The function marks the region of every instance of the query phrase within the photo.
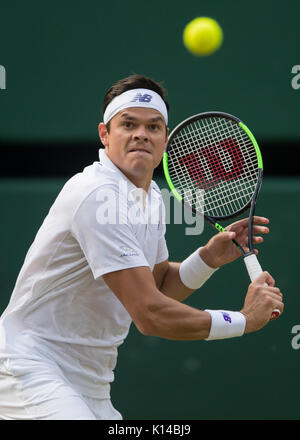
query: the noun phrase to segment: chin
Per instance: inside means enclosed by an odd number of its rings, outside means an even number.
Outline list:
[[[137,168],[144,169],[154,168],[153,160],[152,156],[149,155],[149,156],[136,157],[132,160],[131,161],[130,167],[133,169],[139,169]]]
[[[150,175],[148,174],[153,174],[154,168],[152,162],[150,164],[145,161],[137,160],[127,169],[128,173],[129,174],[133,176],[138,178],[142,178],[148,176]]]

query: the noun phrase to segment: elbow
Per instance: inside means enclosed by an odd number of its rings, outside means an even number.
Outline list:
[[[145,336],[155,336],[152,328],[151,325],[146,324],[148,323],[141,322],[143,323],[135,323],[137,328],[141,334],[143,334]]]
[[[144,308],[137,317],[133,320],[137,328],[143,335],[148,336],[162,336],[163,330],[159,312],[159,306],[156,304],[151,304]]]
[[[153,320],[148,317],[143,316],[142,318],[134,321],[135,324],[140,333],[141,333],[145,336],[158,336]]]

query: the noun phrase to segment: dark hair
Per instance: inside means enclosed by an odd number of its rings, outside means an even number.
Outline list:
[[[165,103],[168,111],[169,109],[169,105],[166,99],[166,91],[162,85],[148,77],[138,74],[134,74],[118,81],[110,87],[104,97],[103,106],[102,110],[104,114],[106,108],[111,101],[117,96],[123,93],[128,90],[140,88],[144,88],[152,90],[159,94]],[[107,125],[109,131],[109,121]]]

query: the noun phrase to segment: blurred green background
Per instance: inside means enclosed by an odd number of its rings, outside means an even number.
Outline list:
[[[291,68],[299,62],[299,1],[290,0],[284,4],[280,2],[252,0],[178,1],[153,0],[149,2],[139,0],[106,2],[102,1],[72,2],[62,1],[44,2],[30,0],[25,2],[13,0],[1,5],[0,54],[0,64],[5,66],[7,74],[7,91],[1,93],[0,109],[1,115],[0,128],[1,138],[25,140],[40,139],[92,139],[97,143],[97,124],[100,120],[103,95],[110,85],[117,80],[134,72],[148,75],[159,81],[164,81],[169,93],[170,107],[170,126],[195,113],[210,110],[221,110],[231,112],[247,122],[251,126],[258,137],[287,139],[299,137],[298,109],[299,95],[291,86]],[[189,54],[182,44],[182,30],[190,20],[200,15],[213,17],[218,20],[224,31],[224,43],[222,49],[209,57],[197,58]]]
[[[299,214],[300,181],[298,171],[300,145],[299,90],[292,87],[292,67],[300,63],[299,54],[299,2],[245,1],[132,1],[45,2],[13,0],[1,5],[0,28],[0,64],[6,68],[6,90],[0,90],[0,128],[1,174],[0,187],[2,246],[0,271],[1,279],[0,312],[6,306],[28,248],[56,196],[66,180],[82,168],[78,157],[84,157],[84,166],[97,159],[98,141],[97,125],[101,120],[102,99],[108,87],[117,80],[134,72],[144,74],[163,82],[168,91],[171,129],[184,118],[203,111],[218,110],[234,114],[246,122],[259,140],[265,160],[266,173],[256,211],[271,219],[271,232],[261,247],[260,259],[262,266],[272,273],[285,296],[285,314],[260,332],[231,340],[211,342],[177,342],[143,336],[132,326],[128,339],[120,349],[115,382],[112,388],[113,403],[127,419],[299,419],[298,400],[300,351],[292,343],[292,327],[300,324],[298,291],[296,277],[300,240],[297,230]],[[200,308],[240,308],[249,282],[242,259],[218,271],[206,285],[189,299],[188,303]],[[182,44],[182,31],[187,22],[198,16],[209,16],[218,20],[224,31],[224,42],[221,49],[209,57],[197,58],[188,53]],[[184,224],[168,226],[167,238],[171,259],[181,260],[214,233],[208,225],[200,237],[184,235]],[[277,174],[272,173],[275,163],[271,157],[276,148],[277,154]],[[158,171],[156,177],[160,187],[165,187],[164,179]],[[288,175],[293,162],[293,176]],[[60,177],[55,171],[60,168]]]

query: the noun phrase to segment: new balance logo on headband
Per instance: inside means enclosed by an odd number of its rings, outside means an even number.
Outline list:
[[[168,123],[168,113],[166,105],[162,98],[159,94],[154,91],[147,89],[140,88],[136,89],[131,89],[126,91],[112,99],[112,101],[108,104],[106,108],[103,117],[103,121],[105,125],[119,112],[124,109],[134,107],[142,107],[151,108],[156,110],[161,113],[167,125]]]
[[[138,102],[136,101],[143,102],[150,102],[152,100],[152,96],[148,94],[146,94],[142,95],[141,93],[137,93],[134,98],[133,98],[131,102]]]

